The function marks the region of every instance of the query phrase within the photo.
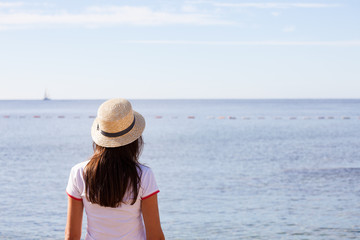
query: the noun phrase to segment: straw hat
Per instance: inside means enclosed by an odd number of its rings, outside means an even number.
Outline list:
[[[132,110],[132,106],[128,100],[119,98],[108,100],[101,105],[98,110],[97,115],[93,123],[91,130],[91,135],[94,142],[98,145],[109,148],[123,146],[128,144],[134,141],[140,137],[145,127],[145,120],[142,115]]]

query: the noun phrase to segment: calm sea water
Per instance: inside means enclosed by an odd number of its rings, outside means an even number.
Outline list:
[[[160,187],[159,202],[162,225],[167,239],[360,239],[360,100],[172,100],[133,100],[133,108],[145,116],[147,123],[144,138],[146,144],[141,160],[153,169]],[[62,239],[64,235],[67,199],[65,191],[70,169],[74,164],[86,160],[92,153],[90,127],[98,107],[102,101],[0,101],[0,239]]]

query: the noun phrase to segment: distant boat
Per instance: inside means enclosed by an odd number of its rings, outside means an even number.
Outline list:
[[[51,100],[49,97],[49,96],[46,90],[45,91],[43,100],[46,101]]]

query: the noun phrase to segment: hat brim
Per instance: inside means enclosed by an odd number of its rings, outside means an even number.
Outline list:
[[[122,146],[129,144],[133,142],[141,136],[144,130],[145,126],[145,121],[144,117],[140,114],[134,111],[133,111],[135,119],[135,123],[133,128],[127,133],[121,136],[117,137],[107,137],[101,134],[101,133],[97,128],[98,122],[98,118],[95,118],[91,130],[91,135],[93,140],[97,145],[110,148]]]

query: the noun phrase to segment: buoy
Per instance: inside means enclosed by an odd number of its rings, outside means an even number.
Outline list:
[[[237,118],[232,116],[231,116],[227,117],[232,120],[235,120]]]
[[[325,119],[325,117],[321,116],[319,116],[318,119],[323,120],[321,119]]]
[[[10,116],[9,115],[5,115],[2,117],[6,118],[10,118]]]
[[[219,116],[218,119],[225,119],[225,116]]]
[[[329,116],[328,119],[334,119],[334,117],[333,116]]]
[[[89,116],[89,118],[95,118],[95,116],[91,116],[93,115]]]
[[[161,119],[163,117],[161,116],[155,116],[156,119]]]
[[[350,119],[350,117],[343,116],[342,119],[346,120]]]
[[[266,118],[264,117],[258,117],[259,120],[264,120]]]
[[[294,117],[289,117],[290,120],[296,120],[298,118]]]
[[[65,116],[61,115],[62,116],[58,116],[58,118],[65,118]]]
[[[188,116],[188,119],[195,119],[195,116]]]

